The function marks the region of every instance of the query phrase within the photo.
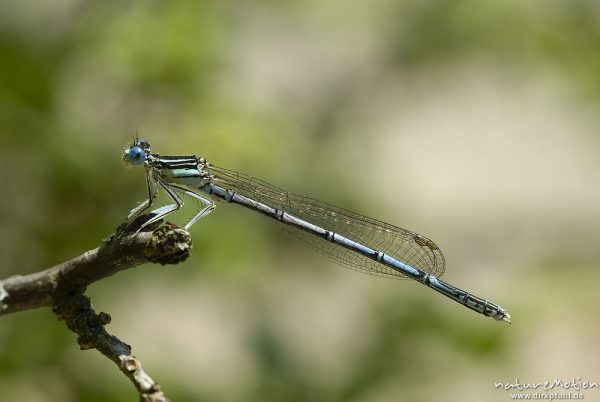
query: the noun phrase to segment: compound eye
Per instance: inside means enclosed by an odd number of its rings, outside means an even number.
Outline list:
[[[139,146],[134,146],[126,150],[124,157],[125,161],[134,165],[138,165],[144,162],[145,160],[146,154],[144,150]]]

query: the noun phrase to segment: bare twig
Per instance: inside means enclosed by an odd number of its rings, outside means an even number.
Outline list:
[[[184,260],[188,257],[191,250],[191,237],[188,232],[183,229],[171,226],[163,226],[151,232],[140,232],[136,234],[130,234],[118,232],[106,240],[102,246],[87,252],[71,260],[40,272],[24,276],[18,275],[0,281],[0,315],[46,306],[52,305],[56,299],[72,291],[84,289],[87,285],[126,269],[148,262],[152,262],[164,264],[175,264]]]
[[[184,260],[189,256],[192,246],[191,236],[183,229],[168,224],[157,229],[133,233],[121,227],[99,247],[71,260],[37,273],[23,276],[18,275],[0,281],[0,315],[12,313],[45,306],[52,306],[55,314],[66,323],[69,329],[78,335],[78,342],[82,350],[95,348],[118,365],[120,369],[136,386],[141,401],[167,401],[165,396],[154,381],[142,370],[140,362],[131,354],[131,347],[106,331],[104,327],[110,322],[110,315],[102,312],[98,314],[93,310],[90,300],[84,293],[88,285],[123,270],[148,262],[167,264],[175,264]]]
[[[131,347],[106,331],[104,327],[111,319],[110,315],[103,312],[96,314],[88,297],[81,293],[77,293],[62,297],[60,304],[56,304],[53,309],[57,316],[65,321],[69,329],[78,335],[77,341],[82,350],[95,348],[109,359],[116,363],[119,368],[132,382],[136,388],[141,402],[163,402],[168,400],[158,385],[143,370],[140,363],[131,353]]]

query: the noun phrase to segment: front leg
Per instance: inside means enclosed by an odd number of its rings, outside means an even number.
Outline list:
[[[153,211],[154,216],[142,224],[138,230],[138,231],[151,224],[161,219],[167,215],[181,208],[183,202],[179,196],[166,184],[161,181],[157,181],[158,185],[162,187],[175,203],[169,204]]]
[[[127,219],[130,222],[134,221],[141,213],[150,207],[153,203],[158,194],[158,190],[156,186],[155,182],[152,178],[150,172],[146,171],[146,176],[147,188],[148,194],[148,198],[129,212]]]

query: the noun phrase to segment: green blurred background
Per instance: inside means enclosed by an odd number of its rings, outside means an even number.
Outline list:
[[[440,244],[447,261],[446,280],[506,307],[513,317],[512,327],[477,315],[417,284],[366,276],[336,266],[282,235],[273,224],[245,209],[225,204],[192,228],[195,253],[186,263],[173,267],[147,265],[101,281],[88,289],[96,309],[113,315],[108,330],[133,346],[133,352],[174,401],[508,401],[511,393],[494,388],[494,382],[535,381],[578,378],[600,382],[599,338],[600,171],[600,4],[596,1],[501,0],[353,1],[159,1],[3,0],[0,4],[0,221],[0,277],[39,271],[97,246],[144,196],[145,184],[141,169],[126,169],[120,157],[136,130],[159,154],[199,154],[216,164],[250,174],[297,193],[306,194],[424,234]],[[0,319],[0,388],[3,401],[136,401],[135,391],[113,364],[95,351],[79,352],[74,335],[46,309],[5,316]],[[600,400],[599,389],[584,392],[586,400]]]

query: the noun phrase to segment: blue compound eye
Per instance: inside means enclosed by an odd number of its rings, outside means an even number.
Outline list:
[[[134,165],[138,165],[144,162],[145,160],[146,155],[144,149],[143,149],[139,146],[134,146],[126,150],[124,157],[125,161]]]

